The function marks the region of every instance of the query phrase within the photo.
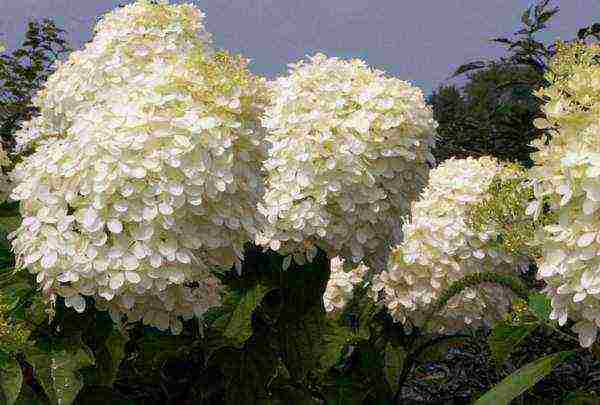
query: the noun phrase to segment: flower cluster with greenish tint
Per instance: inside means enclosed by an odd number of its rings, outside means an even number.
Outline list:
[[[330,275],[323,298],[326,312],[335,313],[343,309],[353,296],[353,291],[355,286],[363,281],[369,269],[363,263],[351,269],[344,269],[345,260],[339,257],[336,257],[330,260]]]
[[[192,5],[171,6],[166,0],[155,4],[148,0],[140,0],[135,3],[117,9],[105,15],[94,29],[95,34],[92,41],[86,43],[84,49],[72,52],[66,61],[57,61],[56,71],[49,77],[44,86],[31,101],[39,109],[40,115],[24,124],[22,129],[15,134],[17,149],[22,150],[41,139],[49,137],[64,137],[73,123],[73,119],[82,112],[90,111],[102,104],[127,93],[130,88],[173,84],[154,72],[162,70],[167,73],[174,70],[182,70],[183,66],[177,61],[186,53],[209,54],[213,52],[211,36],[203,26],[204,14]],[[185,102],[185,95],[174,91],[166,101],[161,94],[154,94],[153,101],[159,105],[168,100],[172,103]]]
[[[538,261],[538,277],[547,283],[546,291],[551,299],[553,309],[550,318],[562,325],[569,319],[575,321],[574,330],[578,333],[581,346],[590,347],[596,339],[600,321],[600,109],[600,44],[588,45],[582,42],[568,45],[560,44],[546,77],[551,84],[535,93],[546,101],[542,108],[545,118],[537,118],[534,123],[537,127],[548,131],[552,138],[548,143],[538,139],[534,145],[540,150],[533,155],[534,166],[529,175],[533,180],[536,200],[528,208],[535,217],[542,212],[544,201],[548,201],[557,218],[554,223],[546,226],[538,235],[537,242],[542,253]]]
[[[142,0],[107,14],[97,26],[95,38],[81,51],[75,52],[56,70],[35,100],[42,113],[27,123],[17,137],[21,149],[29,148],[30,152],[11,174],[15,184],[11,197],[19,201],[23,222],[12,236],[17,263],[35,274],[44,294],[65,296],[66,305],[80,312],[86,308],[85,296],[93,297],[101,308],[109,308],[116,322],[126,318],[178,332],[183,319],[202,315],[208,307],[219,304],[220,282],[208,271],[215,267],[229,268],[242,261],[244,244],[253,240],[262,220],[255,207],[262,193],[261,163],[266,153],[258,116],[265,100],[265,81],[250,74],[245,58],[210,51],[202,13],[191,5],[155,4]]]
[[[531,204],[534,199],[533,188],[525,170],[516,164],[508,164],[505,170],[514,172],[515,176],[496,176],[488,188],[488,198],[470,208],[467,217],[467,225],[476,232],[481,232],[492,227],[498,231],[495,239],[489,242],[514,255],[526,256],[533,259],[541,254],[539,247],[531,243],[539,228],[552,223],[556,218],[555,213],[547,211],[533,219],[530,214]]]
[[[418,200],[412,204],[410,215],[403,227],[404,241],[392,250],[387,270],[375,276],[372,289],[376,297],[381,298],[395,320],[422,326],[431,306],[449,286],[469,275],[488,272],[504,274],[518,274],[527,262],[526,258],[516,254],[497,240],[504,230],[495,222],[486,220],[482,222],[473,217],[473,210],[492,197],[493,185],[496,179],[508,180],[522,176],[522,172],[514,166],[501,164],[495,158],[484,157],[477,159],[449,159],[430,172],[429,183]],[[508,311],[513,295],[510,290],[491,283],[483,283],[479,286],[466,288],[452,297],[434,316],[432,323],[439,332],[448,332],[461,329],[468,325],[479,326],[484,323],[499,319]],[[522,209],[524,217],[525,204]]]
[[[384,72],[369,68],[363,61],[355,59],[347,61],[318,54],[291,65],[289,74],[270,83],[271,98],[261,121],[267,132],[268,157],[264,164],[266,174],[264,198],[258,208],[267,220],[267,226],[257,239],[258,243],[286,253],[293,252],[300,263],[305,252],[309,261],[317,246],[328,252],[331,257],[340,256],[357,263],[363,260],[372,267],[371,256],[382,255],[388,244],[400,240],[401,217],[409,211],[410,203],[424,186],[433,157],[430,150],[434,144],[436,124],[420,90],[401,80],[385,76]]]

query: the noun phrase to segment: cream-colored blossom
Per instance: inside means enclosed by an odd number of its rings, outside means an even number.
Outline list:
[[[54,74],[38,99],[42,114],[26,125],[20,143],[33,149],[12,172],[16,185],[11,197],[21,202],[22,224],[15,233],[13,243],[18,265],[26,266],[36,277],[45,293],[65,296],[67,305],[79,311],[85,310],[84,296],[92,296],[118,319],[119,312],[130,320],[140,319],[152,325],[179,330],[178,316],[187,318],[216,303],[215,292],[202,287],[221,288],[208,269],[241,264],[244,244],[253,240],[262,220],[255,208],[263,189],[260,165],[266,154],[258,121],[264,84],[247,70],[247,60],[223,52],[207,53],[201,12],[189,5],[172,6],[141,1],[107,15],[98,25],[94,39]]]
[[[546,290],[552,301],[553,310],[550,317],[563,325],[569,318],[577,322],[573,329],[578,333],[582,346],[588,347],[595,341],[600,321],[600,210],[600,95],[600,45],[587,45],[582,42],[569,45],[560,44],[557,53],[546,76],[551,85],[538,91],[537,95],[546,101],[542,109],[546,117],[535,119],[535,126],[548,129],[552,139],[548,143],[541,139],[533,144],[540,150],[532,156],[535,164],[529,175],[534,180],[536,201],[532,202],[529,211],[538,216],[546,201],[555,212],[559,220],[539,232],[537,241],[543,253],[538,261],[538,277],[547,283]]]
[[[102,298],[97,299],[96,306],[100,309],[107,309],[114,321],[118,323],[122,322],[123,315],[127,316],[127,322],[141,321],[145,324],[153,325],[162,330],[170,330],[177,334],[183,329],[182,320],[188,320],[195,316],[200,318],[212,307],[221,305],[221,298],[220,294],[222,287],[218,279],[211,275],[208,277],[184,284],[177,284],[169,283],[165,289],[157,293],[149,294],[145,291],[129,291],[115,299],[109,300]]]
[[[325,290],[323,298],[326,311],[332,313],[340,310],[352,299],[354,287],[363,281],[368,271],[368,267],[362,264],[349,271],[345,271],[344,266],[345,260],[339,257],[334,257],[330,262],[330,277]]]
[[[358,263],[363,260],[371,267],[371,256],[381,255],[388,243],[399,240],[401,224],[399,219],[408,212],[411,200],[415,199],[425,183],[429,167],[433,160],[430,150],[434,143],[436,124],[420,90],[407,82],[385,76],[383,71],[371,69],[361,60],[346,61],[317,54],[308,60],[289,65],[291,72],[271,83],[271,101],[261,121],[268,132],[269,155],[264,164],[266,175],[265,196],[258,209],[268,220],[267,227],[256,242],[284,252],[295,252],[298,260],[301,253],[306,252],[309,260],[317,246],[328,252],[331,257],[338,255]]]
[[[31,101],[40,110],[41,116],[33,120],[15,135],[18,149],[23,149],[42,137],[62,137],[71,126],[73,118],[82,112],[88,111],[102,103],[118,97],[132,87],[171,86],[168,96],[159,93],[153,95],[153,103],[159,105],[168,101],[174,103],[188,99],[190,94],[178,92],[176,84],[168,80],[169,71],[183,71],[182,56],[187,53],[200,53],[208,55],[213,54],[211,35],[204,28],[204,14],[191,4],[169,5],[167,0],[153,4],[148,0],[139,0],[134,3],[117,9],[103,16],[95,27],[93,40],[85,44],[84,49],[72,52],[66,61],[58,61],[56,70],[47,80],[43,87]],[[164,77],[157,74],[161,69],[166,73]]]
[[[403,225],[404,241],[392,250],[387,270],[375,277],[373,287],[375,295],[381,292],[383,301],[396,321],[421,324],[431,305],[449,285],[470,274],[491,271],[497,272],[518,273],[524,261],[513,256],[495,242],[501,229],[489,223],[477,232],[469,225],[470,210],[490,196],[488,190],[493,180],[499,176],[508,178],[517,174],[514,170],[489,157],[478,158],[449,159],[430,172],[429,182],[418,201],[412,204],[409,220]],[[443,310],[437,314],[433,324],[440,332],[460,329],[467,325],[476,325],[499,318],[509,309],[512,293],[496,285],[484,284],[476,288],[469,288],[452,298]]]

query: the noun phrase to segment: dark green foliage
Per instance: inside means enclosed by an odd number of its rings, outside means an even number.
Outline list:
[[[490,155],[506,161],[514,161],[527,166],[531,164],[529,154],[535,150],[528,144],[543,133],[532,125],[533,119],[537,117],[540,103],[532,93],[538,81],[537,74],[531,67],[518,66],[505,62],[498,62],[469,75],[469,80],[461,91],[452,85],[439,88],[431,97],[434,115],[440,126],[438,127],[439,141],[434,154],[439,162],[452,157],[463,158],[469,156],[479,157],[485,155]],[[517,80],[524,81],[518,85],[509,85]]]
[[[9,405],[15,404],[21,390],[23,378],[21,368],[17,360],[7,358],[1,362],[0,375],[0,400]]]
[[[593,37],[598,41],[600,41],[600,23],[595,23],[591,25],[591,26],[583,28],[579,30],[577,35],[579,39],[584,40],[588,38],[589,37]]]

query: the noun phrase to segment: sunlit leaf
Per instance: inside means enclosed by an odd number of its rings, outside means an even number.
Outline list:
[[[508,405],[512,401],[547,375],[557,366],[575,354],[573,351],[563,351],[543,357],[522,367],[507,377],[477,400],[474,405]]]
[[[240,346],[252,335],[252,315],[254,311],[260,304],[265,295],[275,288],[264,286],[259,284],[250,290],[244,295],[232,314],[228,317],[224,331],[224,335],[238,346]]]
[[[528,296],[528,306],[532,313],[536,315],[539,319],[543,321],[547,321],[552,310],[551,302],[549,298],[545,294],[535,293]]]
[[[525,338],[530,335],[532,331],[536,329],[537,324],[532,324],[512,325],[504,323],[500,323],[495,325],[490,336],[489,336],[488,341],[493,357],[498,363],[503,363]]]
[[[399,377],[401,373],[406,357],[406,352],[403,348],[398,346],[394,346],[389,342],[386,347],[385,354],[385,372],[389,385],[394,393],[398,388]]]
[[[83,380],[79,370],[85,367],[91,366],[95,363],[91,350],[81,343],[71,342],[65,342],[54,349],[48,351],[36,346],[28,349],[25,353],[26,359],[34,368],[36,377],[43,387],[46,394],[54,405],[68,405],[72,404],[83,385]]]

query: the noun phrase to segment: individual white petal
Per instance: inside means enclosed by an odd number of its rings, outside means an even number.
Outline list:
[[[118,220],[113,218],[108,221],[107,224],[109,231],[115,234],[119,234],[122,232],[123,228],[122,222]]]
[[[124,275],[121,273],[116,273],[111,276],[110,280],[109,285],[112,290],[118,290],[124,283]]]
[[[141,278],[138,273],[134,272],[133,272],[128,271],[124,272],[125,279],[129,282],[135,284],[139,283],[141,280]]]
[[[40,263],[41,267],[45,269],[49,269],[55,266],[56,263],[58,258],[58,254],[57,251],[53,250],[48,250],[43,256],[41,259]]]

